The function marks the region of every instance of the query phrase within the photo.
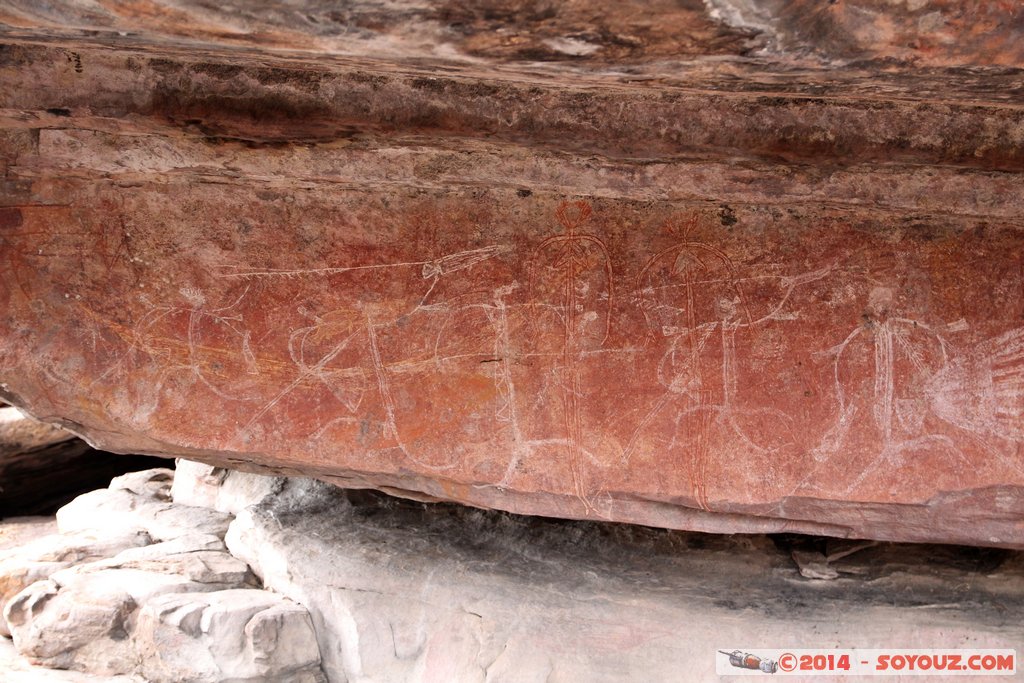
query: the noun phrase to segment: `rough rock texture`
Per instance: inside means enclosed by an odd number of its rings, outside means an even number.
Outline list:
[[[4,614],[17,649],[32,661],[53,668],[71,668],[103,674],[127,673],[135,669],[137,658],[129,640],[129,620],[138,606],[155,597],[168,593],[223,589],[229,586],[200,584],[179,575],[122,569],[64,575],[65,584],[51,579],[34,583],[15,596],[7,605]]]
[[[316,637],[307,611],[279,595],[260,590],[247,564],[228,553],[222,540],[225,524],[209,524],[209,518],[230,520],[230,514],[168,502],[172,471],[152,470],[115,478],[109,488],[83,496],[58,512],[58,526],[69,515],[78,521],[74,531],[47,537],[27,546],[7,550],[0,564],[4,623],[19,653],[35,664],[101,675],[138,674],[150,682],[315,683],[323,680]],[[100,530],[121,531],[145,524],[155,529],[153,538],[171,539],[156,543],[142,530],[126,536],[104,536]],[[131,521],[122,527],[110,522],[119,515]],[[139,514],[147,506],[160,506],[151,514]]]
[[[78,564],[24,590],[8,612],[21,653],[52,665],[72,666],[86,674],[131,672],[151,682],[338,683],[543,683],[646,681],[713,680],[717,649],[793,646],[812,647],[1014,647],[1024,636],[1024,553],[1005,549],[907,545],[790,536],[713,536],[614,524],[546,520],[444,504],[421,504],[369,492],[345,491],[312,479],[275,479],[263,482],[269,493],[240,511],[226,535],[236,566],[249,561],[266,588],[211,589],[212,581],[228,581],[230,571],[189,576],[185,557],[223,553],[224,543],[213,535],[181,534],[169,541],[125,550],[110,559]],[[78,681],[7,656],[0,641],[0,673],[39,673],[13,681]],[[209,470],[182,462],[173,489],[188,490],[210,486]],[[236,476],[252,485],[254,475],[225,470],[217,475],[223,488]],[[207,583],[201,588],[186,585],[190,579]],[[132,483],[151,490],[141,476]],[[152,480],[168,483],[158,470]]]
[[[707,0],[713,12],[735,26],[765,31],[771,49],[784,52],[789,50],[813,52],[825,58],[908,60],[928,66],[952,66],[965,64],[1019,66],[1024,65],[1024,7],[1014,0],[832,0],[826,3],[815,0]]]
[[[0,638],[0,671],[3,671],[5,683],[145,683],[141,677],[130,676],[126,675],[104,676],[66,670],[57,670],[33,665],[18,654],[12,642],[4,638]]]
[[[198,534],[194,536],[183,536],[174,540],[140,548],[133,548],[107,559],[80,565],[56,572],[50,576],[60,584],[66,584],[85,574],[115,569],[122,569],[173,575],[204,584],[222,584],[226,586],[241,586],[253,583],[253,578],[246,564],[228,554],[222,541],[214,536]]]
[[[27,517],[20,517],[4,520],[0,528],[0,552],[6,552],[14,549],[18,549],[37,539],[57,532],[55,519],[51,516],[31,516]]]
[[[284,492],[240,513],[227,533],[228,548],[251,565],[268,586],[308,608],[319,638],[324,670],[330,681],[386,681],[394,683],[508,683],[715,680],[714,652],[721,648],[744,647],[889,647],[898,642],[904,647],[1018,647],[1024,634],[1024,553],[935,546],[914,547],[800,540],[709,536],[614,525],[546,521],[442,505],[353,497],[316,482],[290,481]],[[787,552],[809,553],[817,550],[835,579],[827,581],[803,579]]]
[[[260,501],[267,496],[280,492],[284,485],[285,478],[268,476],[216,467],[178,458],[170,494],[176,504],[212,508],[219,511],[235,514]]]
[[[108,534],[101,530],[44,536],[22,546],[0,553],[0,614],[15,595],[33,583],[49,578],[54,573],[80,563],[111,557],[127,549],[149,544],[153,541],[146,532],[139,530]],[[5,619],[0,619],[0,635],[10,636]]]
[[[536,514],[720,531],[805,531],[835,535],[1024,547],[1024,123],[1019,6],[1000,0],[845,0],[836,3],[772,0],[654,2],[485,3],[475,10],[442,1],[355,5],[221,2],[37,3],[15,0],[0,13],[0,395],[111,450],[185,455],[211,464],[304,474],[347,485]]]
[[[147,498],[124,489],[100,489],[80,496],[57,512],[58,529],[63,533],[92,529],[119,530],[127,532],[139,529],[143,530],[156,540],[170,540],[184,534],[199,533],[223,537],[231,519],[230,515],[206,508],[172,504],[168,501]]]
[[[229,590],[202,594],[171,594],[149,601],[139,614],[137,627],[133,638],[136,651],[144,653],[142,671],[147,681],[155,683],[176,683],[184,678],[197,683],[220,683],[226,670],[232,672],[232,681],[277,681],[281,683],[316,683],[324,679],[319,667],[320,655],[309,614],[305,609],[275,593],[253,590]]]
[[[35,420],[14,406],[0,406],[0,462],[5,462],[12,457],[74,439],[74,435],[58,427]]]

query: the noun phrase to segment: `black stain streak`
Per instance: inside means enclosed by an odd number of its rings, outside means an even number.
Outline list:
[[[195,128],[211,142],[245,141],[260,146],[315,142],[335,139],[347,131],[339,131],[331,105],[306,97],[289,98],[280,93],[264,93],[240,97],[194,92],[189,90],[164,87],[155,91],[148,114],[162,117],[178,125]]]
[[[243,67],[231,64],[224,64],[204,63],[194,65],[190,68],[193,72],[209,76],[219,80],[233,80],[239,77],[243,71]]]

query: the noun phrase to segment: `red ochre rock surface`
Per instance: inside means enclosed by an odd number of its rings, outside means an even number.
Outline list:
[[[677,46],[664,31],[635,32],[632,52],[618,23],[593,36],[569,30],[589,16],[579,7],[532,18],[516,43],[487,39],[490,22],[517,23],[497,10],[464,16],[449,7],[390,21],[350,18],[360,29],[338,33],[302,26],[285,10],[259,20],[234,13],[229,36],[224,13],[175,14],[159,3],[130,3],[138,12],[115,17],[68,2],[47,14],[14,2],[0,16],[0,395],[39,417],[65,425],[106,450],[177,455],[228,466],[305,474],[341,484],[527,513],[723,532],[790,531],[885,539],[1024,547],[1024,232],[1024,125],[1014,42],[987,61],[962,50],[899,53],[810,37],[814,50],[778,55],[789,43],[713,22],[699,4],[678,11],[694,30]],[[207,22],[191,43],[180,35],[199,15]]]

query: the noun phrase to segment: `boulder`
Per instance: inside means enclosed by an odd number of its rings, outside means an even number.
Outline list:
[[[230,470],[180,458],[175,461],[175,474],[171,490],[171,498],[178,504],[200,507],[215,508],[224,481],[229,476]]]
[[[276,495],[284,489],[286,478],[278,476],[271,476],[232,470],[225,479],[218,494],[215,509],[233,514],[237,514],[252,505],[260,502],[267,497]]]
[[[108,488],[112,490],[125,490],[142,497],[160,501],[171,501],[171,490],[175,475],[175,471],[167,468],[155,468],[127,473],[113,478],[110,482]]]
[[[138,659],[128,640],[134,612],[150,598],[167,593],[225,589],[233,584],[209,584],[193,581],[183,576],[131,569],[112,569],[103,571],[65,572],[58,578],[36,582],[17,594],[7,605],[4,615],[18,651],[32,662],[55,668],[69,668],[100,674],[123,674],[135,671]]]
[[[189,540],[194,542],[184,545],[173,541],[128,550],[108,559],[76,565],[52,573],[50,577],[61,584],[73,581],[73,577],[81,574],[116,569],[128,569],[179,576],[198,583],[232,586],[241,586],[255,583],[247,565],[226,552],[222,542],[214,536],[200,536]]]
[[[198,533],[223,537],[232,515],[207,508],[181,505],[135,493],[126,489],[100,489],[81,495],[57,511],[57,526],[62,533],[94,529],[121,530],[128,532],[142,529],[157,541],[169,540],[185,534]]]
[[[150,601],[141,609],[132,641],[142,662],[141,672],[147,680],[156,683],[174,683],[185,680],[201,683],[217,683],[228,679],[235,683],[274,681],[282,683],[317,683],[324,681],[317,642],[309,615],[305,609],[274,593],[258,590],[228,590],[213,593],[165,595]]]
[[[72,671],[50,669],[33,665],[16,653],[13,643],[8,639],[0,637],[0,668],[4,673],[4,683],[144,683],[140,677],[132,676],[102,676]]]
[[[0,599],[4,604],[4,634],[12,636],[16,650],[32,664],[105,676],[138,675],[155,682],[322,683],[318,644],[307,610],[279,595],[256,589],[256,580],[246,563],[229,554],[222,539],[230,513],[170,502],[174,471],[158,469],[116,477],[108,488],[89,493],[57,512],[61,532],[6,551],[0,562]],[[273,489],[242,476],[243,483],[224,499],[227,505],[240,500],[238,493]],[[182,478],[199,471],[186,465]],[[106,530],[106,535],[90,529],[91,525]]]
[[[146,599],[168,592],[201,591],[205,586],[179,576],[128,569],[116,569],[103,571],[68,574],[61,578],[68,582],[62,585],[53,580],[36,582],[17,594],[6,606],[4,615],[18,652],[34,663],[60,669],[74,669],[99,674],[122,674],[134,671],[137,662],[129,640],[132,615]],[[224,586],[208,587],[214,591]]]
[[[196,552],[225,551],[226,547],[221,537],[214,535],[189,531],[170,540],[124,550],[115,556],[110,556],[110,562],[89,562],[90,566],[99,567],[125,566],[125,563],[142,562],[174,556],[178,556]]]
[[[137,530],[119,534],[109,535],[92,531],[83,531],[67,534],[55,534],[42,537],[18,547],[0,552],[0,613],[15,595],[33,583],[46,579],[56,572],[83,563],[114,556],[128,549],[150,544],[152,540],[145,531]],[[0,618],[0,635],[10,636],[6,621]]]
[[[84,566],[92,570],[104,568],[132,568],[181,574],[200,582],[228,582],[231,586],[251,579],[247,567],[225,553],[222,539],[229,518],[207,509],[173,505],[169,500],[174,470],[159,468],[120,475],[111,480],[109,488],[93,491],[58,512],[57,525],[61,533],[47,535],[0,551],[0,613],[11,598],[29,585],[67,569]],[[0,635],[10,635],[6,622],[0,618]],[[16,529],[19,525],[4,525],[4,530]],[[175,539],[152,545],[154,540]]]
[[[3,519],[0,523],[0,552],[5,552],[18,549],[36,539],[57,533],[56,522],[52,516],[25,516]]]
[[[229,513],[236,514],[250,505],[257,503],[267,496],[278,493],[284,485],[283,477],[269,476],[215,467],[201,463],[179,458],[176,462],[176,467],[171,496],[177,504],[206,507]]]
[[[139,610],[157,596],[173,593],[197,593],[241,589],[239,595],[252,591],[253,579],[246,564],[224,551],[222,542],[215,536],[181,534],[171,541],[127,550],[109,559],[79,564],[51,572],[48,579],[31,583],[8,602],[4,616],[19,652],[33,662],[55,668],[68,668],[99,674],[127,674],[136,672],[143,656],[131,640]],[[189,680],[186,675],[177,680]]]
[[[307,611],[276,594],[252,588],[252,578],[245,564],[222,551],[197,550],[220,542],[215,537],[195,538],[183,546],[180,539],[128,552],[106,561],[84,564],[52,573],[50,579],[31,584],[9,602],[4,614],[19,653],[35,664],[104,675],[140,674],[150,681],[209,681],[307,683],[322,681],[317,641]]]

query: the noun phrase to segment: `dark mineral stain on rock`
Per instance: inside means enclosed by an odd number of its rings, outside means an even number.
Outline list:
[[[724,204],[720,206],[719,215],[721,224],[727,228],[731,227],[736,224],[738,220],[733,209],[728,205]]]
[[[20,227],[23,222],[23,216],[21,210],[17,208],[0,208],[0,229],[11,229]]]

